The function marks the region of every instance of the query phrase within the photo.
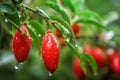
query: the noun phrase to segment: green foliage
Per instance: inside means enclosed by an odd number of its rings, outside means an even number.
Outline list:
[[[52,3],[48,3],[48,6],[52,8],[57,12],[59,13],[57,14],[60,14],[62,18],[70,24],[70,20],[68,16],[64,10],[59,6],[57,5],[59,4]]]
[[[98,69],[95,61],[91,56],[86,53],[84,53],[84,55],[90,64],[90,65],[92,68],[95,75],[97,75]]]
[[[19,26],[20,26],[20,21],[17,10],[10,5],[8,4],[0,4],[0,12],[5,14],[4,15],[4,16],[9,19],[15,23]]]
[[[85,43],[89,43],[89,41],[93,41],[93,37],[96,36],[98,37],[98,34],[96,33],[89,35],[89,32],[96,30],[96,32],[100,32],[99,29],[108,31],[111,30],[102,22],[104,21],[102,17],[97,13],[87,8],[86,9],[85,0],[60,0],[64,3],[58,3],[58,0],[46,0],[36,1],[38,0],[32,1],[32,0],[30,1],[32,2],[25,5],[25,0],[11,0],[9,4],[6,1],[5,5],[4,2],[0,3],[0,42],[4,35],[7,30],[8,30],[10,34],[10,31],[14,30],[14,28],[20,31],[25,36],[26,36],[20,29],[20,25],[23,24],[27,25],[27,28],[30,34],[30,38],[33,46],[32,48],[36,53],[36,50],[34,50],[34,46],[36,48],[39,53],[40,53],[41,44],[42,38],[45,34],[46,32],[50,30],[54,33],[54,31],[55,29],[59,31],[62,36],[63,37],[66,44],[67,45],[63,47],[62,45],[61,47],[61,51],[67,48],[66,47],[66,46],[69,47],[70,54],[71,52],[74,55],[67,60],[71,59],[72,61],[73,56],[77,56],[80,60],[80,63],[81,67],[85,74],[86,76],[89,72],[88,62],[92,70],[92,72],[97,75],[98,69],[97,65],[95,61],[92,57],[85,53],[83,48],[84,44]],[[74,33],[72,29],[71,24],[78,24],[82,25],[83,29],[85,29],[84,31],[77,36]],[[118,35],[119,37],[119,28],[112,28],[114,27],[110,28],[114,31],[117,36],[117,41],[120,45]],[[81,34],[85,34],[83,33],[88,33],[87,40],[86,38],[84,39],[83,40],[84,43],[80,42],[82,41]],[[3,21],[5,25],[10,26],[11,24],[12,30],[9,30],[8,26],[7,29],[3,29],[5,26],[4,27],[2,23]],[[34,6],[35,3],[41,5],[36,8],[30,6]],[[71,54],[66,55],[64,52],[60,54],[65,55],[67,56]],[[5,22],[5,20],[6,18],[8,22]],[[61,63],[60,66],[64,67]],[[59,40],[60,42],[60,38],[56,38]],[[95,29],[93,30],[92,28],[94,27]],[[90,40],[87,42],[88,38]],[[86,27],[86,26],[90,26],[91,27]],[[70,67],[71,70],[71,64],[69,67]],[[85,36],[83,35],[83,37],[87,37]],[[61,67],[60,69],[63,70]],[[97,41],[97,39],[94,40]],[[36,3],[39,2],[41,3]],[[31,61],[33,60],[32,58]],[[59,70],[57,71],[60,72]],[[80,40],[79,38],[80,36]]]

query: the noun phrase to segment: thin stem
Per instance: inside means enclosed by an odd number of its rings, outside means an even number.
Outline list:
[[[31,8],[24,4],[21,5],[23,6],[27,9],[33,12],[37,12],[37,11]]]
[[[44,18],[45,20],[49,20],[49,19],[41,14],[40,13],[39,11],[31,8],[24,4],[21,5],[30,11],[32,11],[32,12],[37,14]]]

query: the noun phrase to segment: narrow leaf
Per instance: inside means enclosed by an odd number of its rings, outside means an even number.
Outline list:
[[[79,57],[80,61],[80,65],[84,73],[87,74],[88,69],[86,60],[83,54],[80,54]]]
[[[49,8],[50,7],[60,14],[62,18],[70,24],[70,20],[68,16],[64,10],[64,9],[59,6],[57,5],[59,4],[53,3],[48,3]]]
[[[72,0],[70,1],[74,4],[73,5],[75,8],[76,13],[80,12],[78,11],[84,9],[85,0]]]
[[[41,25],[38,21],[34,20],[30,20],[32,21],[29,21],[29,25],[31,25],[31,27],[37,31],[37,33],[41,35],[42,37],[45,33],[45,30],[42,24]]]
[[[32,30],[30,25],[27,26],[29,27],[27,27],[30,34],[31,39],[32,37],[32,42],[34,46],[38,49],[39,52],[40,50],[40,43],[39,39],[33,30]]]
[[[84,55],[89,63],[93,70],[94,74],[98,74],[97,73],[98,70],[97,65],[95,61],[91,56],[86,53],[84,53]]]
[[[65,27],[59,24],[53,24],[53,25],[60,33],[64,38],[68,38],[66,37],[70,36],[70,34],[69,30]]]
[[[103,25],[93,19],[88,18],[90,19],[88,19],[81,18],[77,19],[74,23],[83,23],[96,25],[96,26],[104,29],[108,31],[109,29]]]
[[[15,23],[20,26],[20,20],[17,12],[16,9],[11,6],[12,5],[6,4],[0,4],[0,12],[3,13],[4,13],[4,14],[7,18],[11,20]]]
[[[106,30],[107,30],[109,29],[105,27],[102,23],[102,18],[96,13],[89,10],[85,10],[87,11],[83,11],[78,14],[79,16],[78,20],[77,18],[76,21],[73,23],[83,23],[96,25],[98,27],[102,28]]]
[[[65,6],[66,5],[71,11],[72,12],[74,13],[75,12],[75,8],[71,1],[73,0],[62,0]]]
[[[18,4],[22,3],[24,1],[22,0],[16,0]]]
[[[94,12],[89,10],[84,10],[86,11],[82,11],[78,13],[79,17],[86,18],[93,18],[95,20],[100,22],[101,24],[102,17],[98,14]]]
[[[37,9],[40,13],[40,15],[47,19],[49,19],[49,16],[47,12],[40,8],[37,8]]]
[[[71,27],[66,21],[61,18],[57,16],[50,16],[51,19],[57,21],[58,22],[65,27],[70,31],[70,34],[72,38],[75,38],[74,34]]]

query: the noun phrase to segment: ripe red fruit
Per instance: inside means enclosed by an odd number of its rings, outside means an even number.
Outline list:
[[[79,34],[80,30],[80,26],[77,24],[73,24],[72,27],[72,29],[75,35],[77,36]]]
[[[84,51],[88,54],[92,54],[93,49],[92,48],[89,44],[88,44],[84,46]]]
[[[28,55],[30,50],[31,42],[30,44],[30,39],[24,36],[17,30],[16,30],[13,40],[13,45],[14,55],[17,61],[20,62],[24,62],[28,57]],[[21,25],[20,29],[29,37],[30,36],[26,27],[24,26],[26,25]]]
[[[113,72],[117,74],[120,74],[120,54],[114,54],[113,58],[111,59],[109,65],[110,63],[110,67]]]
[[[57,37],[61,38],[62,36],[58,30],[55,30],[55,33]]]
[[[105,66],[105,62],[106,60],[105,55],[102,49],[98,48],[95,48],[92,53],[91,55],[95,60],[99,68],[100,66],[101,68]]]
[[[75,74],[75,76],[77,79],[78,80],[84,78],[84,73],[80,66],[80,61],[77,57],[76,59],[75,57],[73,65],[73,69]]]
[[[109,49],[107,53],[108,57],[108,61],[111,61],[114,57],[114,56],[116,53],[117,52],[113,49]]]
[[[58,44],[58,43],[55,36],[50,32],[47,32],[43,38],[42,43],[42,55],[43,61],[45,65],[49,72],[53,73],[58,67],[58,63],[59,59],[60,51]]]

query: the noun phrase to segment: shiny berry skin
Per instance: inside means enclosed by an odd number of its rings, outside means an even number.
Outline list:
[[[98,48],[95,48],[92,53],[91,55],[95,60],[99,68],[100,67],[101,68],[105,66],[105,64],[106,60],[105,55],[102,49]]]
[[[58,67],[59,57],[60,53],[60,49],[59,48],[58,43],[55,36],[50,32],[47,32],[43,38],[42,41],[42,58],[45,65],[49,72],[54,73],[52,72],[56,72],[55,71]]]
[[[17,30],[16,30],[13,40],[13,47],[14,55],[15,57],[18,62],[25,62],[23,61],[27,60],[30,49],[31,44],[30,39],[24,36]],[[26,25],[21,25],[20,29],[29,37],[30,36],[26,27],[24,26]]]
[[[77,36],[79,34],[80,30],[80,26],[77,24],[73,24],[72,27],[72,29],[75,35]]]
[[[109,62],[111,70],[116,74],[120,74],[120,54],[114,54]]]
[[[75,76],[77,79],[78,80],[84,78],[84,73],[80,66],[80,60],[77,58],[75,58],[73,64],[73,69]]]

